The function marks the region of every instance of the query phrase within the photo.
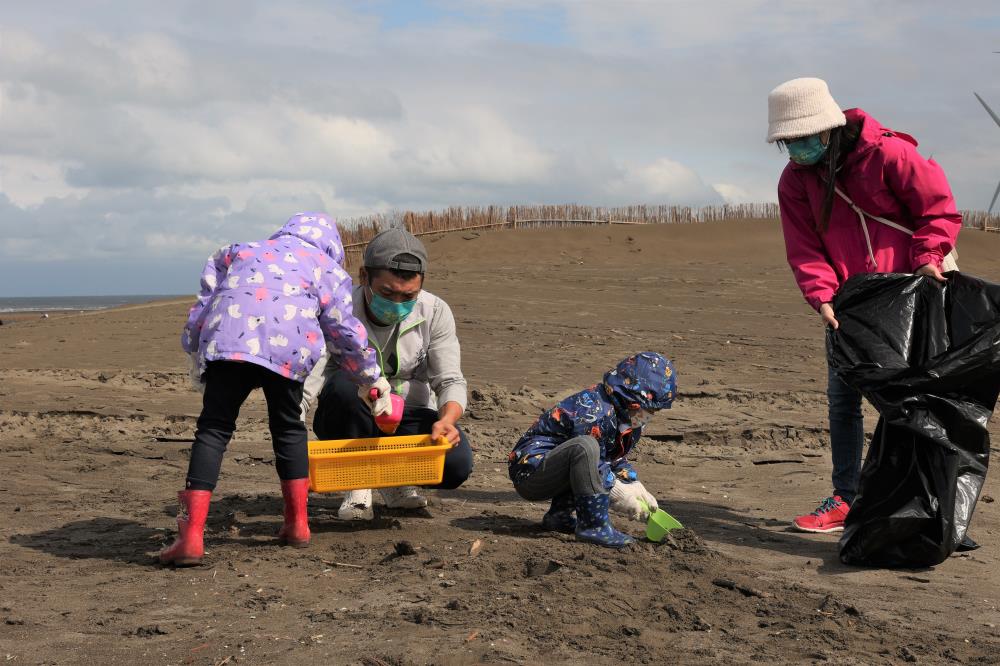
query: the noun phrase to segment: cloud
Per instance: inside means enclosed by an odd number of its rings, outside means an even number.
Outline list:
[[[716,183],[712,186],[720,195],[726,204],[751,203],[763,202],[767,199],[755,197],[748,189],[737,185],[726,183]]]
[[[666,158],[662,158],[648,164],[626,168],[619,179],[610,183],[607,189],[614,203],[647,203],[677,205],[701,205],[722,203],[722,199],[718,192],[705,184],[693,170],[679,163]]]
[[[66,182],[65,176],[68,165],[60,162],[39,157],[26,157],[15,155],[5,155],[0,163],[0,183],[12,202],[22,209],[42,203],[47,197],[61,198],[73,195],[80,196],[84,194],[85,190],[73,187]]]
[[[993,1],[974,0],[954,6],[937,3],[843,3],[821,6],[789,0],[749,0],[739,3],[578,2],[574,0],[433,0],[423,3],[221,1],[129,4],[108,0],[83,8],[40,0],[11,6],[0,42],[0,233],[0,262],[129,262],[137,251],[162,263],[163,281],[178,280],[167,256],[210,252],[217,244],[264,235],[298,209],[321,207],[340,217],[394,209],[494,203],[677,204],[770,201],[785,157],[764,143],[767,91],[785,79],[803,75],[824,76],[842,106],[862,106],[887,125],[913,133],[945,168],[961,206],[986,207],[1000,172],[1000,133],[971,96],[973,87],[1000,107]]]
[[[777,203],[777,179],[784,166],[783,161],[777,161],[771,169],[763,170],[750,165],[735,165],[734,172],[740,175],[739,183],[727,182],[718,182],[712,183],[712,187],[722,198],[726,204],[757,203]]]
[[[47,178],[28,190],[16,179],[5,181],[4,190],[14,201],[36,203],[45,196],[44,183],[51,185],[51,197],[85,189],[159,188],[216,182],[223,191],[232,181],[271,180],[327,182],[361,202],[381,201],[395,189],[407,190],[414,181],[440,193],[435,201],[444,201],[442,187],[517,183],[541,178],[551,159],[539,148],[508,125],[498,113],[473,101],[429,114],[419,109],[405,122],[398,95],[381,88],[361,88],[354,82],[312,87],[312,74],[295,73],[280,86],[260,86],[254,68],[239,73],[224,85],[214,86],[219,77],[191,65],[193,58],[182,52],[175,41],[146,35],[130,37],[117,43],[109,37],[88,35],[58,49],[50,49],[25,34],[16,34],[0,53],[13,75],[3,83],[5,106],[0,131],[13,138],[3,149],[21,161],[47,162]]]

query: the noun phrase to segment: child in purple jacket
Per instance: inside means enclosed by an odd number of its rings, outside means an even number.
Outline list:
[[[332,358],[359,387],[359,394],[377,415],[391,411],[389,383],[380,377],[375,354],[369,347],[365,328],[352,314],[352,281],[341,265],[345,254],[333,219],[322,213],[303,213],[294,216],[268,240],[221,247],[208,261],[201,278],[201,291],[182,333],[182,348],[191,355],[196,375],[204,384],[203,410],[198,420],[184,491],[179,492],[178,540],[159,554],[160,563],[184,566],[199,564],[203,556],[203,532],[211,496],[217,482],[223,454],[232,436],[240,407],[255,388],[264,389],[276,464],[284,500],[284,524],[278,535],[280,542],[297,547],[307,546],[310,536],[306,511],[308,488],[307,430],[299,415],[304,380],[327,348]],[[374,402],[367,397],[374,387],[380,396]]]

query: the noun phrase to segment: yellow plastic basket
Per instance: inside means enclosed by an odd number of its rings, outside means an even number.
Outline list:
[[[357,489],[417,485],[436,485],[442,481],[445,455],[452,445],[443,437],[432,443],[430,435],[415,435],[358,439],[310,441],[308,447],[310,487],[315,492],[333,492]]]

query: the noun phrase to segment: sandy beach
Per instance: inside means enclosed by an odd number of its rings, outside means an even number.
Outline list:
[[[84,313],[80,311],[58,310],[50,312],[28,311],[17,311],[0,313],[0,320],[5,325],[10,325],[44,319],[47,313],[48,318],[79,315]]]
[[[176,491],[181,489],[200,399],[189,387],[179,337],[189,302],[174,300],[95,313],[24,318],[0,330],[0,661],[13,664],[296,664],[643,663],[987,664],[1000,662],[1000,518],[998,474],[989,475],[970,533],[983,547],[928,570],[869,570],[843,566],[837,556],[836,537],[791,532],[788,522],[829,494],[823,335],[819,318],[804,304],[788,268],[777,221],[455,233],[427,239],[432,268],[424,287],[449,301],[457,319],[471,406],[463,421],[477,456],[474,475],[461,490],[433,492],[431,507],[418,514],[382,510],[371,525],[337,521],[338,495],[311,495],[312,544],[305,550],[279,548],[273,537],[280,524],[281,501],[260,393],[246,403],[210,511],[205,565],[191,569],[161,568],[153,556],[175,534]],[[662,545],[645,543],[620,554],[539,530],[545,506],[519,500],[507,477],[506,454],[542,408],[590,383],[626,354],[648,349],[664,353],[676,363],[680,396],[673,409],[656,417],[634,460],[642,480],[687,528]],[[968,274],[1000,280],[1000,235],[964,230],[959,240],[960,266]],[[393,558],[395,543],[412,543],[417,554]],[[615,524],[639,536],[642,526],[618,518]],[[875,425],[875,412],[866,406],[869,434]]]

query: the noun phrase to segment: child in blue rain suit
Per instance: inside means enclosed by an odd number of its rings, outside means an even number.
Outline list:
[[[614,529],[609,520],[608,509],[636,520],[646,520],[650,511],[658,508],[657,502],[638,479],[626,456],[640,438],[643,428],[656,411],[670,407],[675,397],[676,385],[673,364],[656,352],[641,352],[622,361],[604,376],[603,382],[566,398],[541,416],[520,439],[509,456],[509,474],[519,495],[530,501],[551,500],[551,506],[541,522],[546,529],[575,534],[577,539],[620,549],[634,542],[631,537]]]

